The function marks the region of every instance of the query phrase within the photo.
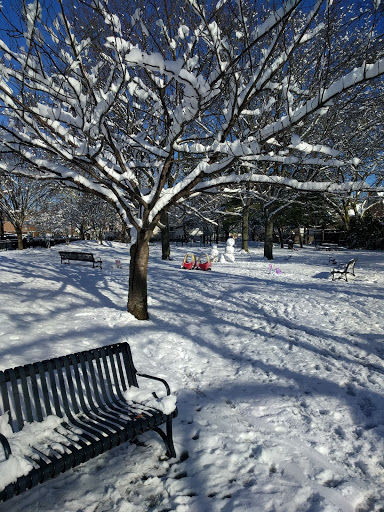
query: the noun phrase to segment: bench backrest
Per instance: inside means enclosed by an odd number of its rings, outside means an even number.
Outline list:
[[[14,432],[20,431],[26,422],[40,421],[52,414],[61,417],[79,413],[123,398],[122,393],[131,386],[137,386],[136,372],[128,343],[120,343],[33,363],[11,369],[0,371],[0,386],[1,394],[0,415],[9,412],[9,422]]]
[[[357,259],[352,259],[347,263],[346,267],[346,271],[348,271],[350,267],[353,269],[357,261]]]
[[[59,251],[60,256],[65,259],[69,259],[83,261],[89,261],[93,262],[94,261],[94,257],[92,253],[73,252],[67,251]]]

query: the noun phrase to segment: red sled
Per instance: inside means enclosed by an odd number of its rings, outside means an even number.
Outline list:
[[[212,264],[210,258],[208,254],[204,253],[205,254],[201,254],[198,259],[196,265],[196,269],[199,270],[203,270],[205,271],[212,270]]]
[[[182,269],[186,269],[191,270],[195,268],[196,264],[196,258],[194,254],[192,253],[187,253],[184,258],[184,260],[181,266]]]

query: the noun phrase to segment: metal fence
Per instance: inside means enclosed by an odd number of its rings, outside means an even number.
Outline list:
[[[23,238],[23,249],[32,248],[48,248],[55,245],[66,243],[70,241],[78,240],[78,238],[73,238],[67,239],[63,237],[53,238],[41,238],[38,237],[34,238]],[[5,240],[0,240],[0,251],[18,250],[18,243],[16,239],[7,239]]]

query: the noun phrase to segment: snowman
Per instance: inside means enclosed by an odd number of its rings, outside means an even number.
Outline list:
[[[235,261],[235,257],[234,252],[235,241],[233,238],[229,238],[227,241],[227,243],[225,253],[225,258],[227,262],[233,262]]]
[[[218,248],[216,244],[212,244],[211,257],[211,261],[214,262],[218,262],[219,260],[219,253]]]

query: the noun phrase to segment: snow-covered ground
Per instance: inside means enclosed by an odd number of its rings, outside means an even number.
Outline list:
[[[160,247],[152,244],[149,269],[149,322],[138,321],[126,312],[129,252],[124,244],[83,242],[71,244],[71,249],[89,250],[103,259],[103,270],[80,264],[61,265],[58,253],[63,247],[0,253],[0,363],[1,369],[115,342],[129,341],[137,370],[165,377],[177,395],[179,415],[174,422],[174,436],[178,459],[163,461],[164,447],[156,433],[144,434],[144,446],[125,444],[0,506],[0,511],[127,512],[232,512],[236,511],[279,512],[371,512],[384,510],[384,313],[384,253],[363,251],[321,252],[309,247],[292,252],[276,248],[273,266],[282,272],[270,271],[261,246],[254,246],[248,255],[235,248],[235,263],[214,263],[212,272],[180,270],[180,265],[187,250],[198,254],[205,249],[172,247],[173,261],[160,261]],[[357,256],[356,277],[347,282],[330,280],[329,256],[341,263]],[[115,259],[122,261],[122,268],[116,268]]]

